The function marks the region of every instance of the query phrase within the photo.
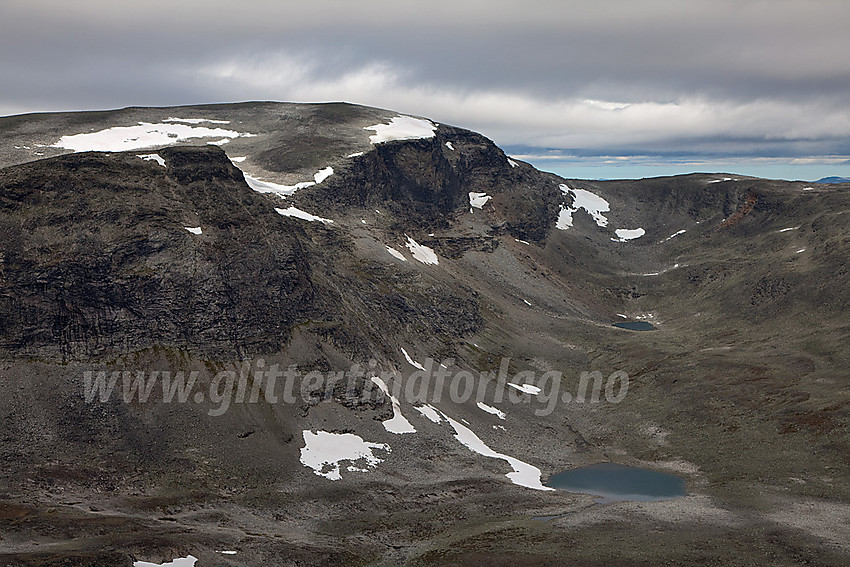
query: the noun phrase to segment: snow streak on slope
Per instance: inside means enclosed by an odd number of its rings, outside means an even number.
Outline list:
[[[321,431],[314,432],[304,429],[303,434],[305,445],[301,450],[300,462],[313,470],[315,474],[326,477],[331,480],[341,480],[340,466],[343,461],[351,462],[346,470],[352,472],[366,472],[370,469],[376,467],[382,460],[373,454],[373,449],[378,449],[389,452],[391,448],[386,444],[365,442],[360,436],[349,433],[340,434]]]
[[[425,417],[431,421],[438,424],[441,420],[441,418],[438,410],[429,404],[425,404],[421,406],[416,406],[414,409],[418,411]]]
[[[389,246],[386,246],[387,251],[393,256],[398,259],[402,261],[407,261],[403,254],[397,250]]]
[[[404,348],[403,347],[400,349],[408,363],[420,370],[426,370],[425,367],[420,364],[412,359]]]
[[[320,217],[311,214],[290,205],[287,209],[275,208],[276,212],[283,216],[292,217],[312,222],[320,222],[325,224],[329,224],[334,222],[333,220]]]
[[[486,457],[506,460],[514,471],[505,475],[515,484],[536,490],[551,491],[555,489],[544,486],[541,481],[541,471],[536,467],[508,455],[496,452],[484,443],[472,430],[441,412],[442,417],[455,429],[455,438],[472,451]]]
[[[516,384],[508,382],[507,385],[512,387],[519,391],[527,394],[536,395],[540,393],[541,389],[533,385],[527,384]]]
[[[682,229],[660,241],[659,244],[664,243],[680,235],[685,233],[687,231],[684,229]]]
[[[371,379],[391,401],[393,412],[393,418],[382,422],[383,425],[388,432],[396,434],[412,433],[416,433],[416,430],[408,420],[402,415],[399,401],[395,396],[391,395],[387,385],[380,377],[372,377]]]
[[[502,411],[494,407],[488,405],[482,402],[477,402],[477,407],[482,410],[488,413],[495,415],[500,419],[505,420],[507,415]]]

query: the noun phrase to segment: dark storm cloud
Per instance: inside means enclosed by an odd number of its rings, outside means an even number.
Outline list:
[[[845,29],[850,17],[850,3],[843,0],[778,1],[662,0],[590,2],[438,1],[427,2],[315,1],[310,3],[205,1],[121,3],[103,1],[63,2],[5,0],[0,7],[0,70],[5,78],[0,93],[0,112],[175,104],[258,99],[291,100],[343,100],[391,108],[481,130],[501,143],[605,153],[642,150],[662,153],[687,147],[688,151],[737,155],[829,155],[845,152],[850,123],[850,36]]]

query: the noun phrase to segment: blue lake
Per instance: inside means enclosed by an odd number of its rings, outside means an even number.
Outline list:
[[[645,331],[654,330],[657,328],[650,323],[643,321],[625,321],[619,322],[613,324],[614,327],[622,328],[630,330],[639,331]]]
[[[611,463],[600,463],[570,470],[551,476],[545,485],[550,487],[571,492],[590,494],[601,498],[602,502],[620,501],[624,500],[651,501],[663,500],[685,496],[685,480],[671,474]]]

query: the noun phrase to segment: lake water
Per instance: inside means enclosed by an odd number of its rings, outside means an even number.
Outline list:
[[[637,331],[645,331],[654,330],[657,328],[653,325],[645,321],[624,321],[612,324],[616,327]]]
[[[612,463],[599,463],[570,470],[551,476],[545,485],[553,488],[580,493],[590,494],[599,497],[602,502],[620,501],[624,500],[651,501],[663,500],[685,496],[685,481],[680,477],[670,474]]]

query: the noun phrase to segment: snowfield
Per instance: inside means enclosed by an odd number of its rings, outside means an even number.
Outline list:
[[[126,151],[177,144],[191,139],[208,138],[216,138],[220,141],[243,137],[255,137],[255,134],[245,133],[219,128],[198,127],[176,123],[149,123],[141,122],[137,125],[114,127],[95,132],[62,136],[52,147],[68,149],[75,152],[94,151],[113,152]]]
[[[305,445],[301,450],[300,462],[313,470],[315,474],[333,480],[338,480],[342,479],[340,468],[342,462],[347,461],[351,464],[345,469],[350,472],[367,472],[383,461],[372,453],[374,449],[390,452],[392,448],[387,444],[366,442],[359,436],[349,433],[340,434],[321,431],[314,433],[309,430],[303,430],[303,438]]]
[[[428,120],[415,118],[408,116],[400,115],[391,119],[389,124],[377,124],[363,129],[375,131],[375,134],[370,136],[370,143],[375,144],[398,140],[406,140],[430,138],[434,137],[437,126]]]
[[[617,238],[611,238],[612,241],[617,242],[624,242],[642,237],[645,233],[645,230],[642,228],[638,228],[634,229],[616,229],[615,232]]]

